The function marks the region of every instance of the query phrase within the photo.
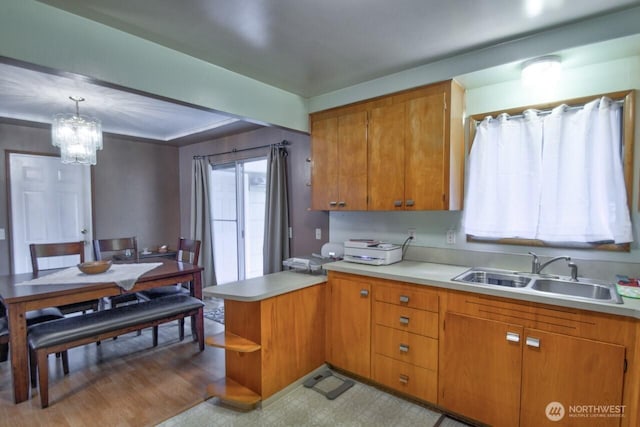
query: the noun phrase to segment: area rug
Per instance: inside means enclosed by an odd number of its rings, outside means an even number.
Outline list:
[[[211,310],[206,309],[204,312],[204,317],[210,320],[212,320],[218,323],[223,324],[224,324],[224,306],[220,306],[215,308]]]

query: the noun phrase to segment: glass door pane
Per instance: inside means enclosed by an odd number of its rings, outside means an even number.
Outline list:
[[[263,249],[266,191],[266,178],[267,160],[263,158],[216,166],[212,170],[211,179],[212,217],[214,237],[214,259],[217,282],[221,284],[263,275]]]
[[[236,168],[235,164],[214,167],[211,176],[212,215],[214,238],[214,261],[217,283],[225,283],[239,280],[237,235],[238,233],[237,210]]]
[[[266,179],[267,159],[248,161],[244,163],[244,175],[243,179],[244,193],[244,256],[245,278],[259,277],[263,275],[263,250],[265,211],[266,193]]]

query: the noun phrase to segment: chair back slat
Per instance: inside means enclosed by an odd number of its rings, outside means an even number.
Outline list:
[[[133,257],[137,263],[139,260],[139,256],[137,243],[137,239],[134,235],[133,237],[109,239],[97,239],[93,241],[94,253],[96,260],[102,260],[106,253],[119,252],[124,251],[128,249],[132,251]]]
[[[50,243],[38,244],[31,244],[29,245],[31,257],[32,269],[34,273],[38,273],[39,269],[38,262],[39,258],[74,255],[79,255],[80,263],[85,262],[84,251],[84,241],[77,242]]]
[[[190,239],[180,238],[177,248],[177,252],[176,259],[180,261],[188,262],[192,264],[197,265],[199,260],[199,255],[201,242],[198,240],[194,240]]]

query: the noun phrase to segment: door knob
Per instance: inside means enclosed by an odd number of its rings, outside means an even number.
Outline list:
[[[89,231],[85,228],[83,228],[79,231],[83,234],[85,234]]]

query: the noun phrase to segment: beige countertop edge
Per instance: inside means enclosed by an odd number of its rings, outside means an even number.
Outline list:
[[[263,276],[231,283],[207,287],[203,288],[203,295],[206,296],[230,300],[250,302],[259,301],[276,296],[294,291],[326,282],[327,278],[325,275],[315,275],[299,273],[292,271],[284,271]]]
[[[456,290],[526,301],[605,313],[636,318],[640,318],[640,300],[623,297],[623,304],[611,304],[579,300],[551,295],[546,295],[533,291],[478,284],[470,284],[451,281],[452,278],[466,271],[470,267],[410,261],[406,261],[386,266],[376,266],[340,261],[323,265],[327,270],[405,282],[416,284]]]

